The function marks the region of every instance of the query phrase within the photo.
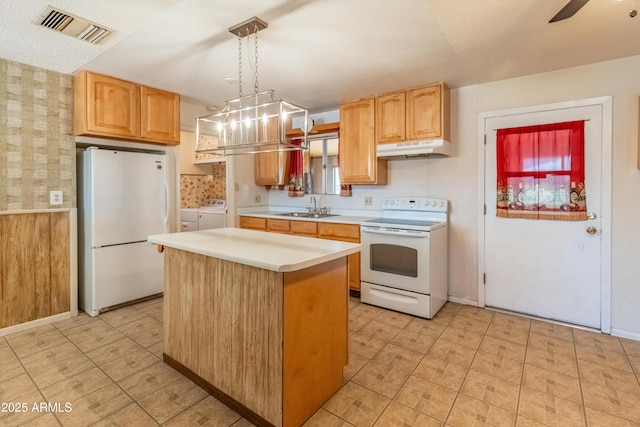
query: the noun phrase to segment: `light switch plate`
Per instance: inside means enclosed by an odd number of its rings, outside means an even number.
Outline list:
[[[59,190],[55,190],[57,191],[50,191],[50,205],[62,205],[63,203],[63,191]]]

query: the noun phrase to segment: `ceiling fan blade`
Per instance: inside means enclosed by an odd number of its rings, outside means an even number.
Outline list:
[[[571,0],[548,22],[551,23],[563,20],[571,17],[581,9],[589,0]]]

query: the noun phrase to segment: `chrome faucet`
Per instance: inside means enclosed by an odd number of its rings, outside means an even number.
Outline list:
[[[313,210],[310,209],[312,208],[308,208],[312,211],[310,212],[314,214],[318,213],[317,209],[316,200],[315,196],[312,195],[310,199],[310,203],[313,203]]]

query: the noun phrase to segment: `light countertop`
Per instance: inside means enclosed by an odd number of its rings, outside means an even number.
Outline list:
[[[299,270],[359,252],[361,244],[273,233],[228,227],[216,229],[188,232],[183,232],[149,236],[149,242],[212,257],[278,272],[287,272]]]

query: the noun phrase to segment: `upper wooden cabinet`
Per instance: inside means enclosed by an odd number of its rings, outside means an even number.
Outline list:
[[[74,119],[75,135],[96,136],[166,144],[180,144],[180,98],[177,94],[146,87],[108,76],[82,70],[75,75],[74,86]]]
[[[412,140],[444,139],[449,140],[449,89],[443,82],[424,87],[383,95],[376,98],[377,105],[376,128],[377,142],[381,144]]]
[[[340,133],[339,156],[340,178],[342,184],[386,184],[386,160],[378,160],[376,154],[375,121],[375,98],[371,97],[343,103],[340,109]]]
[[[287,175],[290,152],[266,152],[255,154],[255,183],[258,185],[273,186],[271,185],[282,186],[288,184],[288,179]]]

